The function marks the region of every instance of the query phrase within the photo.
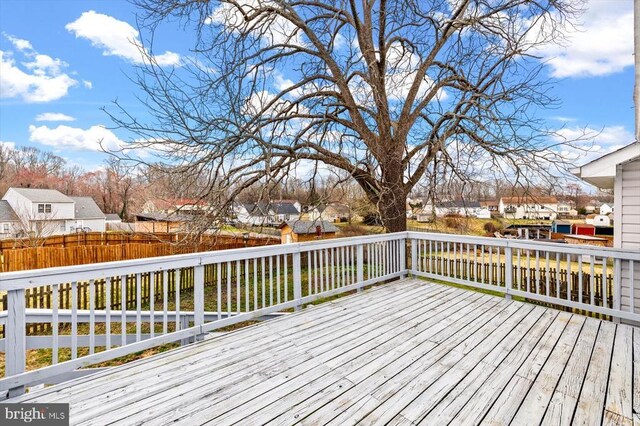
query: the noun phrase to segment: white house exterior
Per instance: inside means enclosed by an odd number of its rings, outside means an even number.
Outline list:
[[[80,227],[80,229],[95,231],[105,231],[105,216],[90,197],[69,197],[56,190],[27,188],[9,188],[3,198],[19,219],[19,230],[13,234],[34,232],[39,236],[59,235],[74,232]]]
[[[640,142],[635,142],[571,171],[575,175],[601,189],[614,189],[614,247],[630,250],[640,250]],[[630,309],[631,304],[630,291],[631,287],[630,282],[631,277],[630,268],[623,268],[622,273],[622,284],[623,288],[621,300],[622,309]],[[640,312],[640,265],[638,261],[634,266],[634,292],[633,296],[635,312]]]
[[[74,206],[74,201],[70,198],[56,190],[24,188],[9,188],[3,199],[8,202],[20,219],[22,223],[21,227],[24,232],[35,232],[41,236],[64,234],[69,232],[69,228],[72,226],[75,215]]]
[[[606,203],[604,203],[600,206],[599,211],[600,215],[607,215],[613,212],[613,206]]]
[[[104,232],[106,229],[106,216],[100,209],[91,197],[69,197],[75,202],[75,213],[74,217],[75,223],[69,227],[69,232],[77,232],[81,231],[88,232]]]
[[[499,212],[504,218],[515,219],[531,219],[554,220],[558,217],[558,202],[555,197],[541,196],[524,196],[520,197],[502,197],[499,202]]]
[[[18,217],[13,209],[10,205],[6,200],[0,200],[0,239],[11,238],[15,236],[19,232],[21,227],[21,223]]]
[[[478,212],[479,212],[483,209],[478,201],[470,201],[458,200],[456,201],[449,201],[437,203],[436,202],[435,207],[431,204],[426,204],[424,210],[428,212],[434,212],[437,217],[443,217],[452,214],[456,214],[467,217],[477,217]]]

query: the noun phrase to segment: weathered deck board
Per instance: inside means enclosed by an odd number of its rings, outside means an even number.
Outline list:
[[[640,329],[409,278],[334,301],[91,376],[29,394],[11,401],[71,402],[71,424],[278,424],[395,424],[559,424],[632,424],[640,421]]]

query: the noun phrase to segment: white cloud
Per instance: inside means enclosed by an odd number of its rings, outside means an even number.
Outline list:
[[[61,68],[67,66],[62,61],[43,55],[37,55],[34,61],[22,63],[27,70],[21,69],[16,63],[11,52],[0,51],[0,98],[14,98],[21,99],[27,102],[47,102],[59,99],[67,95],[69,89],[78,83],[67,74],[61,72]]]
[[[88,89],[92,89],[93,87],[92,82],[88,80],[83,80],[82,82],[84,87]]]
[[[15,48],[21,51],[28,50],[33,50],[33,48],[31,44],[28,40],[21,39],[11,35],[6,34],[2,34],[13,44]]]
[[[3,34],[13,45],[25,60],[18,63],[14,56],[14,52],[0,50],[0,98],[21,99],[27,102],[47,102],[59,99],[65,96],[70,88],[77,85],[77,81],[63,71],[69,65],[60,59],[36,52],[29,41],[17,38],[11,35]]]
[[[53,113],[47,112],[49,113],[43,113],[36,116],[35,120],[40,122],[41,121],[75,121],[75,118],[62,113]]]
[[[112,132],[101,125],[96,125],[86,129],[72,127],[64,125],[60,125],[55,128],[51,128],[45,125],[41,126],[29,125],[29,131],[30,135],[29,140],[35,142],[61,150],[88,151],[100,151],[102,147],[108,150],[118,150],[126,144],[121,140]]]
[[[138,31],[128,23],[114,18],[108,15],[97,13],[93,11],[84,12],[78,19],[64,26],[78,38],[84,38],[90,41],[94,47],[101,48],[104,56],[117,56],[138,64],[143,63],[145,59]],[[165,66],[180,64],[180,55],[173,52],[167,51],[163,54],[154,56],[154,60],[160,65]]]
[[[601,129],[597,129],[590,127],[582,128],[578,127],[564,128],[557,131],[554,140],[559,143],[581,139],[583,140],[575,144],[584,150],[565,148],[561,153],[564,158],[574,161],[580,164],[586,163],[606,154],[614,151],[630,143],[634,140],[634,136],[623,126],[606,126]]]
[[[582,16],[580,25],[575,29],[568,30],[567,41],[564,45],[549,45],[538,52],[552,69],[552,75],[556,77],[596,76],[609,74],[621,71],[626,67],[633,65],[633,1],[590,0],[586,5],[586,13]]]

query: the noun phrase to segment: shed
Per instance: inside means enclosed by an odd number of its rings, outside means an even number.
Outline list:
[[[604,226],[606,227],[611,226],[611,220],[608,215],[604,215],[600,214],[602,215],[596,215],[593,219],[593,225],[597,227],[600,226]]]
[[[289,243],[310,241],[320,239],[327,239],[336,238],[336,234],[338,229],[333,223],[323,220],[309,221],[299,220],[282,223],[279,227],[281,232],[281,242],[284,244]]]
[[[570,222],[561,220],[555,220],[552,224],[552,232],[557,233],[568,234],[572,233],[571,232],[572,227]]]
[[[572,234],[579,235],[595,236],[595,226],[591,224],[585,224],[573,224],[571,230],[572,228]]]

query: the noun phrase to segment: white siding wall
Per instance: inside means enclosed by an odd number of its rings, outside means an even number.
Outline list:
[[[617,166],[614,194],[615,198],[614,237],[615,247],[632,250],[640,250],[640,158],[631,161]],[[628,310],[630,306],[631,285],[629,264],[625,262],[622,267],[622,289],[621,306],[623,310]],[[634,311],[640,314],[640,262],[634,262]]]
[[[32,217],[32,210],[31,201],[21,195],[16,191],[14,189],[10,188],[5,195],[3,199],[7,201],[14,211],[19,217],[26,217],[27,219]]]

